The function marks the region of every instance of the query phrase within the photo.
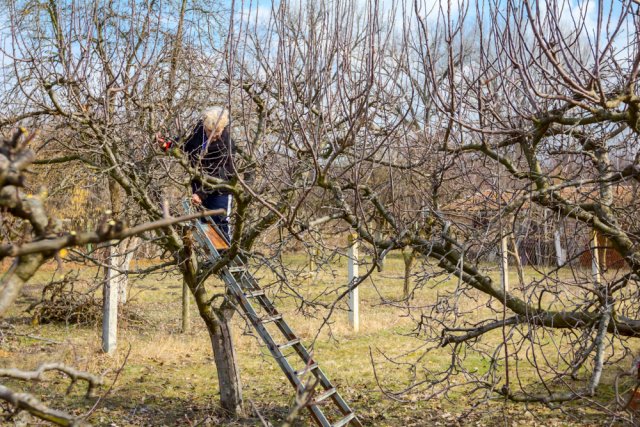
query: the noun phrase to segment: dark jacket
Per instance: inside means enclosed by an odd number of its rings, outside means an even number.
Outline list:
[[[229,126],[225,127],[219,138],[211,140],[207,145],[207,138],[201,121],[195,128],[193,132],[181,149],[188,155],[191,165],[204,175],[228,181],[234,176],[235,172],[233,161],[233,155],[235,152],[235,145],[230,136]],[[193,192],[202,198],[211,195],[216,195],[229,194],[228,190],[221,189],[219,190],[203,189],[202,183],[200,179],[196,177],[191,182]]]

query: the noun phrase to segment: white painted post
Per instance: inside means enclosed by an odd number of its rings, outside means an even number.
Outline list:
[[[358,247],[357,234],[352,232],[349,236],[348,267],[348,274],[349,286],[352,286],[355,280],[359,277],[358,258]],[[359,288],[354,288],[349,293],[349,298],[348,302],[349,306],[349,322],[355,332],[359,331]]]
[[[112,268],[117,250],[115,246],[110,246],[109,266],[107,272],[103,289],[103,313],[102,336],[102,348],[105,353],[112,354],[116,350],[117,342],[117,321],[118,305],[119,281],[117,277],[120,273]]]
[[[554,232],[554,241],[556,253],[556,262],[558,267],[564,265],[566,261],[566,254],[561,241],[561,226],[559,223]]]
[[[507,235],[503,235],[501,239],[501,248],[500,252],[501,258],[501,280],[502,290],[505,292],[509,292],[508,262],[508,254],[507,239]]]
[[[598,248],[598,240],[597,231],[594,229],[592,232],[591,246],[592,264],[592,276],[595,284],[598,285],[601,283],[601,279],[600,262]]]
[[[548,231],[548,220],[547,209],[543,207],[543,246],[540,254],[544,257],[544,261],[543,265],[548,265],[549,261],[545,259],[548,254],[549,250],[548,241],[549,241],[548,236],[549,236]]]

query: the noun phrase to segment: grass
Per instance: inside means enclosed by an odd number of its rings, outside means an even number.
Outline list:
[[[217,404],[217,383],[210,342],[204,326],[192,304],[191,333],[180,333],[181,279],[176,275],[135,281],[129,304],[147,320],[145,326],[120,329],[118,351],[111,357],[100,352],[100,326],[88,327],[55,324],[34,325],[23,309],[40,295],[42,287],[56,273],[45,269],[28,285],[11,315],[14,328],[0,342],[0,365],[32,368],[45,361],[58,360],[90,372],[104,374],[107,385],[98,392],[99,397],[112,387],[88,421],[98,425],[261,425],[255,411],[276,425],[286,416],[292,403],[293,390],[269,354],[238,315],[234,317],[236,344],[248,414],[247,418],[236,420],[226,418]],[[607,417],[578,405],[566,405],[562,411],[553,411],[541,405],[525,406],[501,402],[489,402],[466,414],[477,402],[464,387],[450,394],[448,398],[424,399],[429,393],[426,389],[409,393],[399,402],[385,397],[377,385],[369,354],[376,360],[376,372],[381,384],[392,390],[402,390],[409,375],[405,367],[386,362],[381,354],[406,355],[403,360],[409,361],[419,354],[415,349],[421,342],[410,335],[416,324],[401,305],[380,304],[382,298],[396,300],[402,296],[403,265],[400,257],[388,257],[383,273],[376,273],[360,287],[361,309],[360,332],[354,333],[347,322],[346,302],[339,303],[330,323],[323,328],[313,345],[316,360],[367,425],[397,426],[450,425],[598,425]],[[324,308],[307,308],[312,316],[299,313],[299,300],[280,296],[293,293],[290,289],[278,289],[279,284],[268,271],[260,270],[261,283],[270,283],[269,292],[278,294],[275,303],[305,343],[313,341],[328,311]],[[306,298],[327,303],[334,301],[336,284],[347,283],[345,259],[337,259],[311,281],[303,274],[291,278],[294,289]],[[32,385],[9,384],[40,395],[51,406],[84,413],[96,403],[96,398],[84,399],[82,384],[65,396],[67,381],[52,374],[49,381]],[[456,278],[449,278],[417,290],[411,305],[420,307],[437,301],[438,293],[455,285]],[[432,369],[445,367],[452,356],[447,348],[430,352],[422,365]],[[470,354],[464,366],[482,372],[489,368],[489,360],[475,353]],[[307,259],[300,255],[291,255],[285,259],[295,270],[304,271]],[[477,303],[465,302],[460,306],[479,319],[489,310],[477,308]],[[83,268],[79,274],[91,284],[97,271]],[[500,338],[498,332],[488,337],[484,347],[491,350]],[[524,380],[534,380],[533,369],[528,375],[526,366]],[[529,279],[539,274],[529,269],[525,272]],[[510,283],[517,284],[517,275],[513,271]],[[308,425],[305,417],[299,425]],[[470,295],[482,299],[480,293]]]

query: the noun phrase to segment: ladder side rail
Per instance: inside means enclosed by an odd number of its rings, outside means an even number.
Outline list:
[[[244,295],[244,290],[226,266],[222,271],[222,276],[224,280],[231,292],[237,299],[253,326],[261,337],[272,355],[292,385],[298,390],[305,390],[305,386],[287,359],[284,355],[271,335],[261,322],[257,313],[249,301]],[[316,422],[323,427],[331,427],[331,424],[320,408],[316,405],[309,405],[308,409]],[[273,310],[274,314],[279,314],[267,298],[262,296],[257,298],[261,306],[266,309],[265,302],[269,303]],[[298,338],[292,331],[292,335],[286,339],[293,339]],[[296,352],[303,344],[293,345]],[[242,273],[243,277],[251,274],[246,271]],[[285,323],[283,320],[275,323]],[[255,288],[259,289],[257,282]]]
[[[199,221],[196,221],[196,229],[200,237],[205,244],[205,247],[207,247],[211,253],[212,257],[214,261],[220,258],[220,254],[211,241],[206,237],[206,233],[204,228],[204,224]]]
[[[328,419],[317,405],[308,405],[307,407],[311,414],[313,419],[321,426],[324,427],[331,427],[332,425],[330,421]]]
[[[319,366],[309,372],[319,381],[321,386],[326,390],[334,387],[334,386]],[[306,347],[302,344],[294,346],[294,349],[305,364],[309,366],[317,362],[314,361]],[[345,416],[353,412],[346,401],[342,397],[339,393],[334,393],[331,398]],[[279,329],[287,339],[293,339],[298,337],[289,326],[287,322],[283,320],[275,323]],[[268,298],[259,298],[259,302],[270,315],[280,314]],[[250,277],[252,281],[257,283],[250,273],[245,272],[242,277]]]
[[[258,316],[250,302],[247,300],[232,274],[227,271],[224,275],[225,281],[235,295],[244,311],[254,327],[256,329],[272,355],[293,386],[298,390],[305,390],[305,386],[297,375],[289,362],[277,345],[266,328],[261,323]],[[313,404],[309,408],[315,421],[323,427],[331,427],[331,424],[322,411]]]
[[[252,290],[261,290],[261,287],[257,281],[249,271],[246,265],[242,264],[246,271],[242,273],[239,279],[242,285],[243,289]],[[269,300],[269,305],[273,306],[272,305]]]
[[[287,322],[283,321],[281,322],[277,322],[277,326],[282,333],[289,339],[297,338],[297,336],[293,330],[290,327]],[[267,312],[270,315],[276,315],[280,314],[276,308],[271,301],[267,298],[261,298],[259,302]],[[311,364],[313,361],[310,355],[305,346],[296,346],[296,350],[305,363]],[[257,285],[257,281],[253,278],[251,274],[246,274],[245,277],[249,276],[252,283]]]
[[[309,372],[318,380],[325,390],[328,390],[335,387],[328,378],[319,365],[314,369]],[[342,415],[347,415],[353,412],[349,405],[342,397],[337,391],[331,395],[330,398],[340,410],[344,414]],[[306,348],[302,351],[306,352]]]
[[[229,288],[240,304],[241,308],[246,314],[253,326],[261,337],[272,355],[281,367],[291,383],[298,389],[302,389],[305,387],[300,380],[295,374],[295,371],[288,361],[267,329],[262,325],[256,312],[252,305],[244,296],[239,286],[231,274],[226,272],[223,277]]]
[[[242,289],[252,291],[261,290],[260,286],[255,279],[252,274],[247,271],[242,274],[241,279]],[[258,299],[260,304],[266,311],[270,316],[281,315],[281,314],[269,299],[267,297]],[[287,333],[283,332],[286,336],[295,335],[290,328]]]
[[[305,345],[301,345],[299,346],[295,346],[295,350],[303,361],[308,365],[315,363]],[[287,339],[293,339],[298,337],[290,327],[286,321],[275,322],[279,329]],[[260,303],[270,315],[275,315],[280,314],[268,298],[260,298],[259,304]],[[325,389],[331,388],[332,384],[324,373],[318,368],[312,371],[315,374],[317,370],[320,375],[316,375]],[[243,276],[248,276],[255,280],[249,272]]]
[[[249,290],[259,290],[261,289],[259,285],[255,279],[252,274],[248,272],[242,274],[241,280],[243,285],[243,289],[249,288]],[[263,298],[265,299],[261,299],[260,303],[266,311],[270,314],[280,314],[277,309],[273,304],[268,298]],[[287,326],[287,330],[282,332],[287,336],[291,334],[295,335],[293,331]]]
[[[265,341],[264,335],[260,332],[261,328],[271,339],[273,346],[272,348],[267,341],[269,349],[275,348],[285,361],[284,356],[273,340],[271,336],[261,323],[257,314],[244,295],[242,287],[238,285],[232,273],[225,269],[224,275],[243,307],[254,327]],[[300,378],[295,372],[287,360],[286,363],[288,369],[280,365],[290,381],[298,390],[303,390],[305,387]],[[309,405],[308,407],[314,419],[323,427],[331,427],[330,423],[318,405]],[[293,346],[299,357],[308,365],[314,363],[304,345],[301,343]],[[281,320],[276,323],[286,339],[294,339],[298,338],[285,321]],[[267,297],[258,297],[259,303],[270,315],[280,314]],[[333,388],[333,386],[322,372],[319,377],[314,371],[319,370],[319,367],[309,372],[320,382],[322,387],[326,389]],[[333,395],[331,397],[344,415],[345,410],[345,405],[347,411],[351,412],[350,409],[342,399],[336,401]],[[251,276],[249,272],[244,272],[242,278],[247,275]],[[283,330],[283,324],[286,329],[289,333],[285,334]],[[246,307],[243,305],[246,300]],[[307,357],[302,357],[303,353]],[[250,307],[250,311],[246,309]],[[271,351],[277,359],[273,351]]]
[[[316,378],[325,390],[335,389],[335,387],[330,381],[324,372],[319,366],[308,372]],[[342,397],[338,391],[337,391],[329,397],[339,409],[343,415],[347,415],[353,412],[348,404]]]
[[[206,240],[202,237],[198,231],[197,231],[192,235],[196,237],[195,238],[199,246],[199,250],[204,254],[206,254],[209,258],[213,258],[211,254],[207,254],[205,248],[207,248]]]

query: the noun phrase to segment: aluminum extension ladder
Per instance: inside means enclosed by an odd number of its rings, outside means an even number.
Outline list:
[[[223,267],[218,274],[224,280],[229,294],[232,295],[266,345],[269,351],[298,393],[305,394],[306,383],[316,387],[307,406],[313,418],[321,427],[340,427],[349,424],[358,427],[363,426],[358,418],[332,384],[308,351],[265,294],[240,257],[235,257],[228,266]],[[222,239],[226,241],[216,225],[211,219],[207,217],[207,222],[194,221],[195,226],[194,239],[202,256],[206,257],[209,262],[216,263],[221,255],[211,239],[211,227]],[[331,422],[327,413],[331,411],[332,402],[334,407],[331,415],[340,417],[337,421]],[[294,364],[288,358],[295,358],[301,366],[294,370]],[[183,204],[188,214],[191,209],[189,202],[185,200]],[[277,335],[283,337],[283,342],[276,342]],[[285,355],[287,349],[294,349],[289,354]],[[269,326],[274,324],[275,328]]]

